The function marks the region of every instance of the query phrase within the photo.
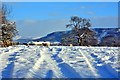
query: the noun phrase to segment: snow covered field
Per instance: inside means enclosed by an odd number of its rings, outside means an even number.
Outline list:
[[[120,55],[120,53],[119,55],[120,49],[117,47],[86,47],[80,46],[82,47],[75,46],[77,47],[53,46],[46,47],[40,46],[26,46],[20,45],[18,46],[11,47],[5,48],[0,48],[0,79],[5,78],[118,78],[118,72],[120,72],[120,62],[118,59]]]

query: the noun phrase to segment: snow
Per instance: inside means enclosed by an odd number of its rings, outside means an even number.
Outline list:
[[[67,46],[50,46],[46,47],[42,46],[29,46],[19,45],[17,46],[12,46],[5,48],[0,48],[0,79],[5,78],[118,78],[118,73],[120,72],[120,68],[119,66],[120,62],[118,59],[120,55],[119,53],[120,51],[119,47],[98,47],[74,46],[73,47]]]
[[[44,44],[42,43],[46,44],[50,44],[50,42],[42,42],[44,41],[39,42],[35,42],[31,41],[33,42],[28,42],[29,45],[29,43],[32,44]]]

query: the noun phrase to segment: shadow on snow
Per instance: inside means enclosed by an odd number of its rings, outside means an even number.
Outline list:
[[[63,63],[58,65],[61,69],[61,71],[65,77],[70,78],[81,78],[81,76],[70,66],[66,63]]]
[[[8,59],[10,63],[11,61],[11,63],[7,65],[7,66],[4,70],[3,72],[2,70],[2,78],[12,78],[13,71],[14,67],[14,62],[12,61],[16,60],[15,57],[17,53],[16,52],[13,54],[9,56],[13,56],[9,58]]]

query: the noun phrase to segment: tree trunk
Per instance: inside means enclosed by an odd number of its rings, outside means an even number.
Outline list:
[[[83,39],[81,37],[80,41],[80,45],[83,46]]]
[[[80,46],[84,45],[82,44],[83,42],[82,38],[78,38],[78,45]]]

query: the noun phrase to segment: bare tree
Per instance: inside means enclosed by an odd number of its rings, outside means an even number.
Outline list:
[[[71,27],[70,28],[76,29],[79,30],[77,29],[88,27],[86,28],[91,27],[91,24],[89,19],[81,18],[77,17],[79,16],[74,16],[72,17],[71,18],[70,23],[67,25],[66,26],[67,28]]]
[[[72,18],[71,16],[70,23],[65,26],[68,28],[72,28],[72,30],[70,34],[65,37],[64,36],[62,41],[65,43],[64,41],[68,41],[72,43],[70,44],[76,44],[77,41],[77,45],[82,45],[80,46],[85,45],[91,45],[91,44],[90,40],[93,39],[91,40],[95,40],[95,32],[90,29],[89,27],[91,27],[91,24],[89,19],[81,18],[80,18],[77,16],[73,16]]]

